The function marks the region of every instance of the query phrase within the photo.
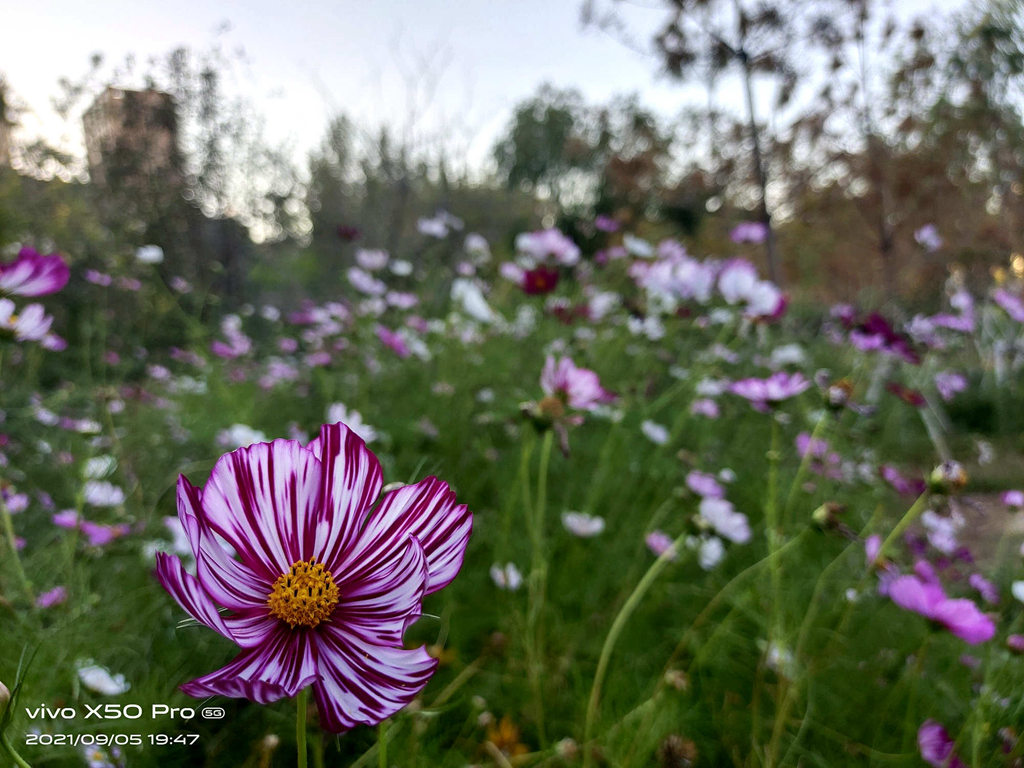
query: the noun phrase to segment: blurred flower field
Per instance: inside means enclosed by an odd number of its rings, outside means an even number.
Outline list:
[[[735,254],[691,254],[676,240],[648,241],[606,216],[583,224],[585,243],[545,228],[494,245],[445,212],[419,223],[422,241],[451,255],[451,273],[430,267],[429,253],[356,249],[335,302],[249,305],[219,318],[197,312],[190,282],[159,271],[162,251],[146,245],[121,275],[80,268],[63,257],[15,246],[0,266],[2,551],[0,570],[0,766],[410,766],[1018,766],[1024,764],[1024,409],[1024,282],[1011,268],[990,286],[969,286],[954,272],[934,314],[886,315],[852,306],[796,307],[745,258],[757,226],[735,232]],[[183,329],[187,343],[132,345],[125,338],[158,338],[164,322]],[[90,313],[60,311],[69,283],[90,294]],[[205,676],[233,662],[240,646],[259,660],[216,680]]]

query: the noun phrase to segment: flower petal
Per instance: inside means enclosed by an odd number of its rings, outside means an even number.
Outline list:
[[[265,604],[272,584],[268,579],[261,579],[247,566],[231,557],[216,539],[203,518],[201,503],[201,491],[190,483],[184,476],[179,476],[177,495],[178,515],[192,548],[197,565],[197,576],[205,591],[219,604],[233,610],[244,610]]]
[[[227,666],[181,686],[181,690],[191,696],[198,698],[215,695],[231,697],[243,697],[262,704],[293,696],[301,689],[317,680],[316,645],[315,635],[308,631],[295,631],[278,621],[275,629],[258,647],[244,651]]]
[[[393,560],[366,578],[358,581],[344,581],[339,584],[340,602],[332,617],[334,623],[359,636],[364,641],[377,645],[400,646],[405,628],[409,620],[419,617],[427,576],[427,565],[424,551],[417,539],[410,539],[401,558]]]
[[[338,571],[356,577],[373,572],[389,559],[397,555],[399,548],[411,537],[418,539],[426,555],[428,572],[426,594],[433,593],[451,582],[460,569],[472,524],[472,516],[466,505],[456,505],[454,494],[446,483],[434,477],[429,477],[414,485],[405,486],[386,495],[377,510],[372,513],[358,540]]]
[[[996,630],[994,622],[985,614],[980,611],[974,602],[968,599],[948,599],[941,603],[935,610],[933,618],[947,628],[953,634],[972,645],[987,641],[993,637]]]
[[[221,457],[214,467],[202,494],[204,516],[214,530],[224,537],[256,575],[272,582],[298,560],[307,559],[313,554],[314,532],[326,521],[318,520],[321,479],[320,461],[297,441],[276,440],[270,443],[259,443],[238,449]]]
[[[382,485],[382,470],[376,457],[366,446],[364,441],[343,423],[322,426],[320,435],[308,444],[308,450],[321,461],[323,478],[320,490],[320,503],[326,518],[316,529],[314,550],[309,554],[318,558],[333,573],[337,572],[336,567],[355,542],[366,513],[373,505],[380,493]]]
[[[318,663],[320,679],[313,687],[323,727],[332,732],[341,732],[359,724],[368,725],[378,724],[405,706],[423,689],[438,664],[423,648],[411,650],[373,645],[335,625],[318,634]]]
[[[216,606],[197,579],[185,570],[179,558],[161,552],[156,554],[156,576],[162,585],[186,612],[198,621],[229,639],[235,639]]]

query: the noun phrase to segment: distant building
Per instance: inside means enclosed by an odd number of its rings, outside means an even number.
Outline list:
[[[174,100],[169,94],[154,90],[140,91],[107,87],[82,116],[90,175],[93,183],[114,190],[134,191],[158,183],[166,188],[177,188],[181,182],[176,116]]]

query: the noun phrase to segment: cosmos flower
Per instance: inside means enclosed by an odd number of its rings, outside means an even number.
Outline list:
[[[35,602],[37,607],[44,608],[49,608],[65,602],[67,598],[67,590],[64,586],[59,586],[38,595]]]
[[[651,420],[644,420],[641,424],[641,432],[650,440],[657,445],[663,445],[667,443],[670,437],[668,429],[663,425]]]
[[[104,667],[93,664],[91,659],[80,662],[78,666],[78,677],[82,684],[90,690],[100,694],[110,696],[119,695],[128,691],[131,685],[122,674],[112,675],[109,670]]]
[[[934,768],[966,768],[966,764],[954,753],[954,741],[943,726],[936,721],[929,719],[920,726],[918,733],[918,745],[922,759]]]
[[[678,554],[674,547],[674,542],[672,538],[665,533],[659,530],[655,530],[645,535],[645,542],[649,550],[656,556],[661,557],[664,553],[669,552],[667,556],[669,560],[677,560]]]
[[[523,584],[523,578],[521,573],[514,563],[509,562],[503,565],[497,564],[492,565],[489,571],[489,575],[496,586],[500,589],[511,591],[517,590]]]
[[[799,372],[793,373],[777,372],[765,379],[749,378],[734,382],[729,387],[729,391],[750,401],[756,409],[764,411],[782,401],[798,395],[810,387],[811,382]]]
[[[995,633],[995,626],[991,619],[979,610],[970,599],[949,599],[939,584],[926,581],[915,575],[904,575],[894,580],[888,590],[889,597],[901,607],[919,614],[943,626],[953,634],[971,644],[977,644],[989,640]]]
[[[936,251],[943,246],[943,240],[939,234],[937,227],[930,222],[914,231],[914,238],[916,242],[930,252]]]
[[[557,361],[553,356],[547,356],[540,380],[542,389],[547,396],[560,398],[566,405],[577,410],[592,411],[600,405],[614,401],[616,396],[602,387],[597,374],[591,370],[577,367],[569,357],[563,357]]]
[[[52,317],[46,314],[42,305],[37,303],[30,304],[19,312],[15,312],[16,306],[10,299],[2,298],[0,302],[0,330],[6,330],[12,332],[18,341],[41,341],[46,337],[53,319]]]
[[[563,525],[567,531],[576,536],[582,538],[590,538],[598,535],[604,531],[605,527],[605,522],[603,518],[599,516],[594,516],[584,513],[568,511],[562,513],[561,517]]]
[[[60,255],[56,253],[44,256],[29,247],[22,247],[14,261],[9,264],[0,264],[0,293],[35,297],[54,293],[61,290],[69,280],[69,268]]]
[[[768,238],[768,227],[764,222],[746,221],[738,224],[730,231],[730,239],[735,243],[762,243]]]
[[[515,240],[516,250],[529,256],[539,262],[550,256],[559,264],[566,266],[574,266],[580,259],[580,250],[570,238],[555,228],[551,228],[543,230],[518,234]]]
[[[1013,293],[1003,288],[1000,288],[993,292],[992,298],[999,306],[1003,308],[1012,319],[1018,322],[1024,323],[1024,302],[1019,295]]]
[[[420,616],[422,598],[448,585],[460,570],[473,519],[465,505],[458,505],[448,485],[434,477],[389,492],[376,504],[382,488],[382,470],[376,457],[348,427],[341,423],[322,426],[319,436],[307,445],[283,439],[239,449],[220,458],[202,490],[180,476],[178,486],[178,512],[196,557],[197,577],[186,573],[179,558],[158,552],[156,576],[185,611],[241,647],[241,654],[227,666],[183,685],[181,690],[198,698],[216,695],[245,698],[264,704],[294,695],[311,685],[324,728],[337,733],[361,724],[376,725],[406,705],[424,688],[438,662],[424,648],[404,649],[403,633]],[[238,560],[228,555],[220,540],[236,549]]]
[[[747,516],[735,510],[731,502],[723,498],[706,497],[701,500],[699,507],[700,514],[719,535],[735,543],[748,543],[752,537]]]

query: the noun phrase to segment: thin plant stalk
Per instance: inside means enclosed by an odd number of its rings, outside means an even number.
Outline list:
[[[297,762],[298,768],[307,768],[307,720],[308,688],[303,688],[296,694],[296,724]]]
[[[586,711],[583,742],[584,754],[583,768],[590,768],[592,760],[591,741],[603,683],[613,650],[623,629],[649,589],[660,574],[677,556],[685,536],[681,536],[655,560],[633,590],[614,619],[601,651]]]
[[[18,578],[22,585],[24,591],[30,602],[34,602],[32,586],[23,568],[17,548],[16,538],[10,513],[1,495],[0,498],[0,519],[3,525],[5,537],[12,556],[11,559]]]

